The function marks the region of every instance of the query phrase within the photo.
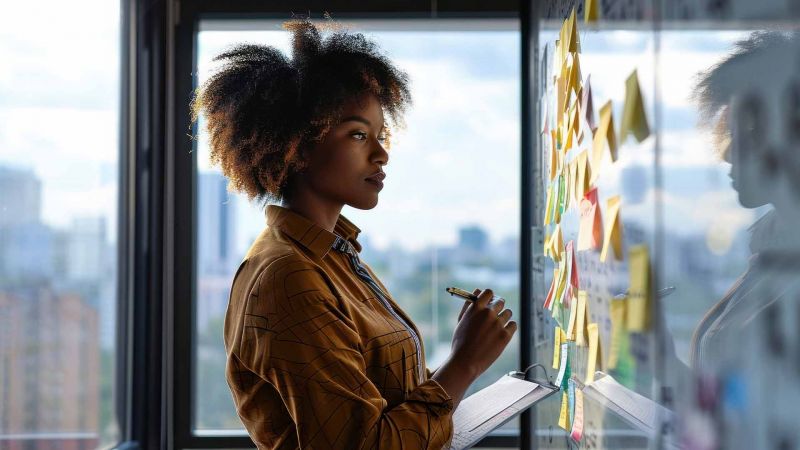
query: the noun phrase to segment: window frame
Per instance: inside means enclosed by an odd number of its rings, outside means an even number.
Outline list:
[[[148,156],[151,169],[152,190],[162,194],[163,204],[156,198],[150,198],[149,211],[163,211],[163,226],[152,222],[151,249],[163,249],[163,255],[150,255],[149,311],[141,311],[137,318],[146,322],[159,333],[139,333],[137,355],[149,354],[134,364],[134,374],[138,370],[149,383],[136,389],[146,394],[134,405],[134,424],[139,423],[136,439],[161,448],[255,448],[252,440],[246,435],[212,435],[193,432],[194,397],[195,329],[196,268],[195,264],[197,228],[194,222],[197,200],[195,189],[197,177],[194,143],[186,133],[197,134],[189,119],[189,106],[195,83],[197,35],[201,19],[287,19],[287,12],[298,9],[292,1],[264,2],[250,0],[234,2],[211,0],[184,2],[166,0],[163,10],[140,10],[145,23],[155,20],[160,26],[143,26],[137,19],[138,31],[146,34],[151,46],[141,49],[140,55],[153,66],[149,72],[163,74],[138,96],[149,95],[157,104],[157,93],[167,91],[166,105],[148,105],[149,116],[158,118],[143,139],[152,139],[151,151],[140,146],[137,150]],[[307,2],[303,9],[321,15],[325,11],[336,11],[336,19],[373,19],[390,20],[444,18],[492,19],[523,18],[530,13],[530,6],[522,2],[523,15],[518,1],[505,0],[486,5],[477,2],[466,4],[456,1],[370,2],[318,1]],[[530,208],[521,207],[520,252],[520,367],[526,367],[533,361],[531,343],[531,267]],[[531,37],[539,34],[530,32],[531,20],[520,20],[521,94],[521,201],[524,206],[532,197],[529,147],[533,141],[525,124],[531,116],[528,61]],[[480,442],[477,447],[528,448],[530,441],[530,411],[522,415],[520,434],[493,435]],[[166,140],[159,145],[152,136],[166,136]],[[156,436],[158,421],[164,426],[164,432]],[[156,338],[163,340],[163,349],[157,345]],[[190,72],[192,77],[175,77]],[[156,124],[168,124],[157,130]],[[156,390],[165,396],[159,400]],[[156,415],[144,411],[162,411]]]

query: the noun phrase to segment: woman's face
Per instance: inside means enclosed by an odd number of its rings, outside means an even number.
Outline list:
[[[374,95],[366,95],[345,104],[342,114],[342,120],[331,128],[325,138],[311,150],[308,156],[308,165],[303,177],[309,188],[324,201],[336,204],[348,205],[352,207],[365,210],[374,208],[378,202],[378,195],[383,186],[384,173],[382,169],[388,162],[388,154],[384,147],[386,133],[384,129],[384,120],[382,106]]]

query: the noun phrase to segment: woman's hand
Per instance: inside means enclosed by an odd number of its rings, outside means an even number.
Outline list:
[[[517,323],[510,320],[513,312],[509,309],[503,309],[506,301],[501,298],[492,301],[493,293],[490,289],[482,290],[476,289],[473,293],[479,297],[477,301],[467,301],[460,312],[452,341],[452,347],[451,358],[458,361],[477,377],[490,367],[506,347],[517,328]]]
[[[478,300],[466,302],[460,313],[452,341],[452,349],[450,357],[436,372],[432,378],[438,382],[451,397],[457,407],[469,385],[495,361],[506,347],[517,328],[516,321],[510,321],[512,314],[511,310],[503,309],[505,301],[501,299],[491,302],[493,294],[490,288],[482,291],[475,289],[474,294],[478,296]]]

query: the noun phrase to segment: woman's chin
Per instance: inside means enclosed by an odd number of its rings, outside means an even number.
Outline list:
[[[362,198],[352,202],[348,202],[348,205],[354,208],[362,210],[370,210],[376,207],[378,203],[378,196],[377,194],[369,198]]]

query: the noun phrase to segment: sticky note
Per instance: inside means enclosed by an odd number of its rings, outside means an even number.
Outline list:
[[[578,298],[574,297],[570,299],[570,306],[569,319],[568,326],[566,334],[568,340],[573,341],[575,340],[575,328],[578,312],[577,314],[578,306]]]
[[[643,103],[640,87],[638,81],[637,71],[635,69],[626,80],[626,95],[622,118],[620,126],[619,139],[621,143],[624,142],[629,132],[633,134],[637,141],[641,142],[649,136],[650,132]]]
[[[617,160],[617,150],[615,134],[612,113],[612,103],[610,99],[600,110],[600,122],[594,134],[593,144],[592,173],[592,184],[598,178],[607,143],[610,151],[612,162]]]
[[[585,337],[586,331],[586,322],[588,293],[579,289],[577,299],[577,315],[575,327],[576,341],[576,345],[581,346],[586,346],[586,341]]]
[[[543,306],[544,309],[550,310],[552,307],[553,300],[557,283],[558,283],[559,273],[559,269],[554,267],[553,274],[553,278]]]
[[[552,187],[548,184],[546,192],[546,203],[544,221],[544,225],[550,225],[550,218],[552,214]]]
[[[579,203],[589,189],[589,181],[590,173],[588,163],[588,152],[584,150],[578,154],[576,166],[577,166],[576,195]]]
[[[589,347],[585,383],[586,384],[592,383],[594,380],[594,376],[597,365],[596,366],[599,350],[599,332],[597,323],[590,323],[588,326]]]
[[[571,200],[572,204],[578,206],[583,194],[580,193],[579,178],[579,158],[575,158],[570,164],[571,177],[572,183],[572,195]]]
[[[599,4],[601,0],[586,0],[585,4],[584,17],[584,23],[590,23],[595,22],[599,20],[600,12]]]
[[[574,418],[575,393],[576,390],[574,380],[570,379],[568,381],[568,387],[567,391],[568,395],[568,422],[570,429],[571,429]]]
[[[564,382],[565,378],[568,378],[569,376],[567,372],[568,368],[568,344],[562,340],[560,351],[560,360],[559,371],[556,380],[555,384],[560,386]],[[564,338],[563,334],[561,338]]]
[[[576,285],[575,279],[573,275],[575,267],[573,245],[573,241],[569,241],[564,251],[562,261],[563,259],[566,272],[561,275],[565,278],[565,287],[563,291],[561,291],[561,296],[557,296],[558,301],[563,304],[565,303],[565,299],[568,300],[569,291],[572,286]]]
[[[583,392],[579,389],[575,389],[574,412],[574,417],[572,423],[572,429],[570,435],[574,442],[580,442],[583,435],[584,420],[583,399]]]
[[[576,11],[574,6],[567,20],[567,27],[565,36],[565,40],[566,44],[564,47],[566,51],[571,52],[580,52],[580,45],[578,39],[577,26]]]
[[[580,89],[581,79],[580,63],[580,59],[577,52],[571,54],[569,69],[569,76],[567,83],[566,89],[568,90],[566,99],[569,101],[571,94],[575,93],[576,97]]]
[[[647,331],[649,323],[649,308],[650,272],[649,253],[646,245],[638,245],[631,248],[629,252],[629,268],[630,280],[626,320],[627,330],[637,332]]]
[[[553,369],[558,369],[559,367],[560,356],[561,336],[562,332],[560,327],[557,326],[555,327],[554,338],[553,362],[552,365]]]
[[[581,110],[583,113],[586,121],[593,133],[596,131],[596,127],[592,94],[591,83],[590,81],[591,75],[587,75],[586,80],[582,88],[581,97]]]
[[[568,397],[567,392],[563,392],[562,397],[562,401],[558,424],[563,430],[568,430],[568,423],[567,425],[568,417]]]
[[[610,315],[612,326],[611,340],[607,364],[607,369],[616,369],[622,345],[622,340],[626,333],[626,327],[625,325],[627,298],[625,297],[611,299],[610,306]]]
[[[602,240],[602,223],[600,211],[597,201],[597,188],[592,188],[586,194],[579,204],[580,220],[577,249],[579,251],[599,248]]]
[[[558,262],[562,259],[564,252],[564,246],[563,237],[561,229],[560,224],[556,224],[552,235],[551,236],[550,252],[554,261]]]
[[[605,262],[608,254],[609,248],[612,247],[617,260],[622,260],[622,235],[619,215],[620,203],[620,196],[612,196],[607,201],[605,231],[603,245],[600,256],[600,261]]]
[[[548,121],[549,103],[547,95],[541,98],[541,108],[540,108],[542,116],[542,121],[540,131],[541,134],[549,133],[549,125]],[[546,52],[546,46],[545,49]]]

